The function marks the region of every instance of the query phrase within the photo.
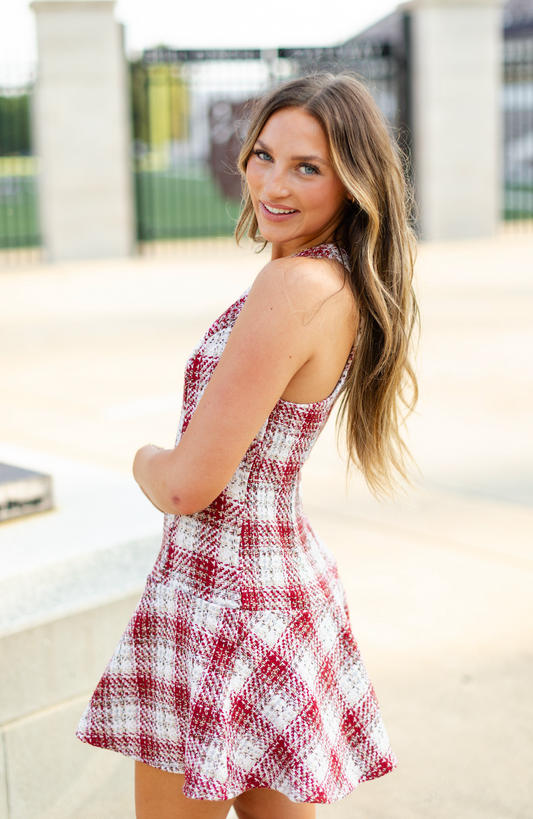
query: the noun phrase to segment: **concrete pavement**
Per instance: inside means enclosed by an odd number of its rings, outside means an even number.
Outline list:
[[[318,808],[318,817],[414,819],[527,819],[533,795],[533,708],[530,693],[533,680],[533,368],[533,235],[524,235],[420,247],[418,274],[423,327],[419,359],[421,398],[418,414],[409,421],[410,442],[422,475],[408,501],[379,506],[357,477],[346,496],[343,464],[336,453],[332,423],[325,429],[306,468],[304,498],[311,521],[337,556],[349,597],[353,625],[375,685],[400,766],[394,774],[363,786],[341,803]],[[138,494],[130,475],[133,452],[148,439],[169,447],[173,442],[180,404],[182,371],[187,354],[216,315],[245,289],[264,259],[221,242],[215,252],[189,249],[178,257],[35,267],[0,274],[1,377],[0,458],[54,473],[61,493],[58,511],[0,526],[0,578],[29,599],[28,572],[57,570],[52,590],[67,560],[89,572],[90,555],[108,550],[110,571],[121,572],[121,543],[143,539],[149,546],[136,547],[131,593],[157,543],[160,519]],[[45,803],[27,780],[6,802],[8,819],[26,819],[30,816],[85,817],[131,815],[128,761],[105,762],[114,773],[95,796],[83,778],[74,785],[64,772],[48,772]],[[90,667],[72,703],[71,723],[79,712],[98,669]],[[18,608],[13,590],[8,617],[31,617],[31,602]],[[72,745],[88,765],[96,765],[97,750]],[[21,736],[8,722],[15,762]],[[78,594],[97,595],[97,578]]]

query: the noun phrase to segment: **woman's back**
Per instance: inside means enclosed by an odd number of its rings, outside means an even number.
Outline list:
[[[300,470],[324,425],[344,384],[353,356],[352,350],[345,361],[341,375],[329,396],[314,403],[296,403],[280,398],[252,442],[227,486],[208,507],[190,516],[167,516],[162,550],[154,571],[157,578],[172,577],[182,590],[211,601],[246,609],[315,609],[321,607],[337,592],[334,560],[316,537],[303,514],[299,492]],[[211,327],[192,353],[186,368],[182,414],[178,432],[177,445],[218,363],[234,324],[247,299],[246,292]],[[333,245],[322,245],[302,254],[338,261],[342,259],[340,251]]]

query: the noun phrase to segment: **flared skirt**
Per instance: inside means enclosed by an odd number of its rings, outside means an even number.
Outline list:
[[[294,802],[333,803],[350,793],[359,783],[385,774],[396,766],[374,692],[350,626],[341,586],[329,605],[313,610],[244,610],[194,597],[163,579],[149,578],[145,592],[80,722],[77,735],[82,741],[118,752],[163,770],[185,774],[184,794],[191,799],[228,800],[249,789],[264,787],[279,790]]]

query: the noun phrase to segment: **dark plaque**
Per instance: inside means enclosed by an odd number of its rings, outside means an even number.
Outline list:
[[[53,508],[52,478],[48,475],[6,464],[0,462],[0,521],[6,520]]]

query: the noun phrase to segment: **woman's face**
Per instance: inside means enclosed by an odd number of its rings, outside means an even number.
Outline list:
[[[273,244],[272,259],[290,255],[305,247],[313,246],[330,240],[341,219],[346,204],[347,194],[332,167],[325,135],[317,120],[300,108],[286,108],[276,112],[268,119],[255,144],[247,164],[246,179],[262,237]]]

